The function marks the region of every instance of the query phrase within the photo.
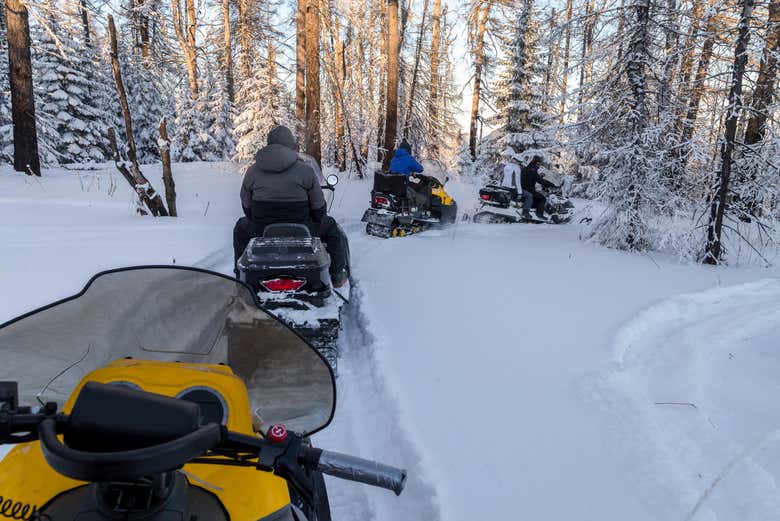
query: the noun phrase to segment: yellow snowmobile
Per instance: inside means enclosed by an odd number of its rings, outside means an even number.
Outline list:
[[[443,187],[450,178],[446,176],[444,167],[439,161],[423,160],[425,171],[433,175],[413,174],[409,176],[398,174],[377,172],[374,177],[374,185],[371,194],[370,208],[365,211],[361,221],[366,223],[366,233],[380,238],[403,237],[434,227],[451,224],[456,221],[458,210],[457,203]]]
[[[95,276],[79,294],[0,325],[0,443],[16,444],[0,463],[0,518],[58,521],[135,520],[329,521],[330,515],[323,473],[384,488],[401,493],[406,479],[404,470],[312,447],[308,437],[329,425],[335,409],[335,384],[332,369],[322,356],[287,326],[258,307],[252,290],[243,283],[216,273],[191,268],[143,267],[108,271]],[[37,410],[21,405],[38,402]]]

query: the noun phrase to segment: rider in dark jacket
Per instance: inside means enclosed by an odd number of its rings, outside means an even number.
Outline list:
[[[523,218],[532,219],[530,212],[532,205],[536,210],[536,214],[539,219],[545,220],[544,211],[546,204],[546,197],[541,193],[536,190],[536,185],[539,184],[546,188],[553,188],[557,186],[539,174],[539,168],[543,159],[539,156],[534,156],[528,165],[522,168],[521,173],[521,186],[524,197],[523,208]]]
[[[297,223],[306,225],[325,242],[331,258],[330,272],[333,285],[338,287],[344,284],[348,277],[346,236],[334,219],[327,215],[327,207],[318,177],[312,167],[297,154],[295,139],[291,131],[283,126],[278,126],[269,133],[267,145],[257,152],[254,163],[245,174],[240,193],[242,207],[246,216],[238,220],[234,229],[234,253],[236,263],[252,237],[261,236],[267,225],[278,223]]]

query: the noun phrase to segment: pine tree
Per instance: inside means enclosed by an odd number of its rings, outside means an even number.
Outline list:
[[[126,85],[128,101],[132,114],[138,161],[142,164],[155,163],[160,161],[158,141],[158,130],[160,122],[165,115],[171,112],[169,98],[165,93],[169,91],[162,83],[163,74],[144,61],[137,53],[122,52],[122,57],[127,57],[123,62],[123,75]]]
[[[496,105],[499,111],[503,162],[515,160],[525,165],[533,156],[540,156],[550,161],[549,152],[554,144],[554,131],[551,127],[555,118],[545,112],[550,105],[544,90],[544,81],[546,70],[545,60],[538,57],[539,37],[539,25],[535,16],[533,0],[521,0],[520,4],[515,7],[517,15],[512,28],[512,34],[508,41],[507,56],[499,84],[499,92]]]
[[[209,78],[210,91],[207,109],[212,117],[207,132],[211,142],[209,154],[206,160],[228,161],[235,155],[236,146],[233,136],[233,105],[230,100],[229,93],[224,80],[214,80]]]
[[[69,28],[63,29],[51,13],[49,30],[38,30],[40,44],[35,48],[37,71],[40,79],[36,87],[43,119],[45,144],[44,148],[48,153],[44,160],[54,163],[77,163],[102,162],[107,158],[107,152],[103,144],[107,132],[106,123],[106,114],[100,107],[98,90],[95,78],[99,75],[92,53],[78,42]],[[58,42],[52,38],[51,33],[58,35]]]
[[[244,79],[237,93],[237,107],[238,113],[235,119],[233,134],[236,144],[236,160],[246,160],[252,158],[259,149],[265,146],[268,133],[274,126],[282,124],[292,128],[293,119],[288,102],[290,96],[285,91],[275,72],[276,68],[274,62],[269,62],[267,58],[258,60],[254,65],[254,75],[248,79]]]

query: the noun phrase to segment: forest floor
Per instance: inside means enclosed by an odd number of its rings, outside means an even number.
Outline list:
[[[400,499],[385,491],[329,480],[334,519],[470,521],[476,519],[594,520],[776,519],[780,511],[780,443],[780,415],[773,403],[780,389],[780,271],[776,268],[714,268],[680,263],[670,258],[612,251],[580,240],[581,226],[483,225],[463,223],[401,239],[367,237],[359,220],[368,202],[371,181],[341,179],[330,210],[349,234],[356,282],[342,337],[338,408],[333,426],[314,440],[319,445],[409,468],[410,483]],[[237,199],[241,177],[233,164],[174,165],[181,218],[155,219],[133,215],[132,192],[108,165],[92,171],[50,170],[39,180],[0,169],[0,321],[78,291],[95,271],[124,265],[177,263],[230,271],[232,225],[241,212]],[[465,213],[476,199],[477,185],[454,181],[447,185]],[[154,185],[162,188],[157,167],[146,170]]]

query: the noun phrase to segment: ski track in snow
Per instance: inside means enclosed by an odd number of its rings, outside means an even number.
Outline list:
[[[344,317],[340,349],[337,410],[334,422],[327,430],[315,437],[315,444],[334,449],[347,451],[369,459],[373,458],[406,469],[408,473],[406,488],[400,498],[387,491],[327,478],[334,520],[423,520],[436,521],[442,519],[436,499],[436,492],[425,478],[427,473],[416,444],[405,427],[395,399],[384,376],[378,352],[381,346],[372,332],[372,325],[361,309],[362,289],[358,281],[352,291],[352,295]]]
[[[776,351],[780,334],[780,279],[771,279],[676,297],[651,307],[620,328],[616,336],[613,368],[583,388],[594,404],[605,410],[616,426],[609,434],[621,456],[634,462],[634,476],[645,502],[661,514],[660,519],[681,520],[777,520],[780,516],[779,466],[780,414],[767,415],[780,387],[776,381]],[[666,497],[666,503],[658,505],[657,497]]]

